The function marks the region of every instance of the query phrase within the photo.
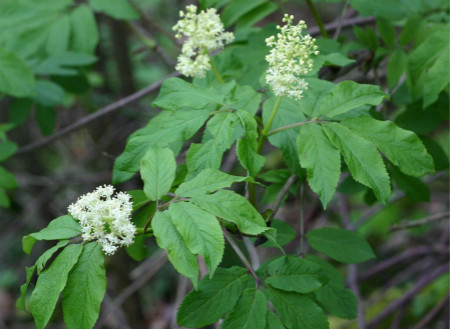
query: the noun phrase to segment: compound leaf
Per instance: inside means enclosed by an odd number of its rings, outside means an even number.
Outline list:
[[[393,163],[399,167],[402,172],[410,176],[419,177],[425,174],[434,172],[433,160],[417,135],[410,131],[400,128],[391,121],[380,121],[367,116],[363,116],[352,119],[342,121],[341,123],[376,145],[385,156]]]
[[[382,203],[386,203],[391,193],[391,187],[389,177],[382,159],[376,148],[372,143],[349,130],[348,128],[341,124],[335,123],[328,123],[323,125],[324,130],[335,147],[340,150],[347,165],[354,179],[359,182],[367,186],[372,188],[376,196]]]
[[[206,264],[210,270],[210,276],[213,276],[215,270],[221,261],[224,251],[224,239],[221,227],[216,217],[190,202],[172,203],[169,208],[169,213],[173,223],[176,227],[181,235],[188,249],[194,254],[199,254],[203,256]]]
[[[59,254],[48,268],[42,272],[37,281],[36,286],[30,298],[30,306],[31,312],[35,320],[36,325],[38,329],[43,329],[48,323],[58,300],[59,296],[66,284],[69,273],[77,261],[84,246],[80,244],[68,245],[60,254]]]
[[[68,329],[92,329],[98,318],[100,310],[100,306],[106,291],[106,274],[104,266],[104,255],[101,247],[97,242],[92,242],[85,245],[77,262],[68,276],[67,283],[62,293],[62,305],[64,317],[64,322]]]
[[[297,138],[297,144],[298,148],[300,165],[307,170],[308,182],[312,190],[318,194],[325,208],[334,195],[340,176],[340,156],[339,152],[330,142],[328,138],[320,126],[315,124],[308,124],[302,126],[299,134]]]
[[[246,269],[239,267],[233,267],[231,268],[218,268],[215,274],[212,278],[206,277],[201,280],[197,291],[192,292],[185,297],[178,310],[177,321],[181,326],[196,328],[203,327],[218,321],[224,314],[232,310],[234,306],[238,301],[249,279],[249,275]]]
[[[245,289],[238,302],[230,313],[225,319],[221,325],[221,329],[233,329],[237,328],[244,329],[258,329],[265,328],[266,324],[266,318],[262,315],[267,312],[267,303],[266,296],[260,291],[254,288]]]
[[[158,246],[168,251],[168,255],[169,259],[177,271],[189,278],[193,283],[194,287],[197,287],[198,274],[199,270],[195,255],[190,251],[181,235],[177,229],[168,211],[163,212],[156,212],[151,223],[154,235],[155,235]]]

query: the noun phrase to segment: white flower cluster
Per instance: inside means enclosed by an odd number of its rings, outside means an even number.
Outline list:
[[[307,83],[304,79],[299,77],[306,74],[312,70],[313,62],[311,58],[312,54],[318,55],[317,47],[315,44],[315,39],[308,34],[302,36],[302,31],[307,29],[307,27],[304,21],[299,21],[298,25],[292,27],[293,16],[285,14],[283,20],[287,24],[282,27],[276,26],[281,31],[277,35],[277,41],[274,35],[266,39],[266,45],[272,48],[266,58],[269,64],[269,68],[266,74],[266,83],[270,84],[276,96],[287,96],[291,98],[298,99],[302,98],[303,90],[307,89]]]
[[[197,77],[204,77],[207,71],[211,69],[210,58],[209,53],[215,51],[219,50],[234,40],[234,35],[230,32],[225,32],[223,24],[220,19],[215,8],[211,8],[205,11],[203,10],[197,14],[197,7],[193,5],[186,6],[186,13],[180,11],[181,18],[173,28],[176,33],[176,38],[180,39],[184,36],[186,39],[182,46],[182,50],[177,62],[176,70],[186,76]]]
[[[102,245],[104,253],[113,255],[119,246],[127,246],[132,244],[136,230],[136,228],[130,221],[132,210],[132,204],[130,195],[126,193],[120,192],[113,196],[114,192],[114,187],[110,185],[99,186],[95,191],[79,197],[76,203],[72,204],[68,207],[68,211],[73,217],[79,221],[82,229],[82,238],[86,241],[95,240]]]

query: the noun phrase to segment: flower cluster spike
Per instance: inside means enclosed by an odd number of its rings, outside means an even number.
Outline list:
[[[204,77],[207,71],[211,69],[210,58],[209,53],[219,50],[234,40],[234,35],[230,32],[225,32],[223,24],[220,19],[215,8],[204,10],[197,14],[197,7],[193,5],[186,6],[186,13],[180,11],[180,19],[173,28],[176,33],[176,38],[180,39],[184,37],[186,38],[183,44],[181,53],[178,58],[178,62],[176,68],[182,75],[193,77]]]
[[[86,241],[97,240],[98,243],[102,245],[103,251],[107,254],[112,255],[121,246],[128,246],[132,244],[136,230],[136,228],[130,221],[132,210],[132,204],[130,195],[124,192],[120,192],[113,196],[114,192],[114,187],[110,185],[99,186],[95,191],[86,194],[78,198],[77,202],[68,206],[68,211],[75,219],[79,221],[82,229],[82,238]]]
[[[294,16],[285,14],[282,22],[287,23],[283,27],[277,26],[280,31],[276,37],[272,36],[266,39],[266,45],[272,48],[266,58],[269,64],[269,67],[266,73],[266,82],[270,85],[277,96],[285,96],[296,99],[302,98],[304,89],[307,89],[307,83],[302,77],[312,70],[313,62],[311,55],[318,54],[318,48],[315,44],[315,39],[308,34],[303,35],[302,33],[307,27],[304,21],[300,21],[295,27],[292,24]]]

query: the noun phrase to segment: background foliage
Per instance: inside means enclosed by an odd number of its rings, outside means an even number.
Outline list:
[[[179,186],[174,193],[193,201],[173,204],[166,213],[158,213],[152,224],[160,246],[168,250],[168,259],[197,286],[196,273],[215,272],[215,281],[206,276],[180,306],[179,325],[202,328],[231,311],[221,327],[239,328],[245,320],[256,328],[282,328],[278,317],[270,311],[264,322],[259,314],[265,312],[267,296],[289,329],[303,321],[297,309],[313,314],[308,326],[322,329],[324,316],[307,294],[325,308],[330,328],[448,328],[448,156],[449,10],[447,1],[360,0],[311,2],[252,0],[203,0],[200,6],[220,8],[224,25],[235,32],[235,42],[213,58],[226,83],[220,86],[212,73],[192,84],[173,76],[179,45],[170,32],[185,1],[65,0],[4,0],[0,4],[0,201],[1,211],[0,326],[7,328],[34,328],[30,314],[14,307],[20,284],[26,281],[30,288],[40,286],[32,272],[42,273],[38,280],[50,282],[57,293],[63,291],[62,306],[54,313],[39,309],[47,293],[25,294],[18,304],[42,315],[36,323],[50,321],[49,328],[63,327],[63,314],[67,326],[95,321],[95,311],[78,319],[65,310],[77,305],[72,275],[83,283],[82,273],[95,273],[92,289],[97,289],[97,305],[105,288],[107,292],[96,328],[176,328],[176,311],[192,283],[175,271],[153,239],[137,238],[136,244],[105,260],[105,267],[85,267],[103,262],[103,255],[93,243],[83,246],[48,243],[48,233],[36,233],[54,218],[71,232],[64,239],[80,234],[65,215],[67,205],[96,186],[114,181],[121,190],[144,190],[133,194],[136,209],[165,195],[172,185]],[[264,38],[272,34],[284,11],[306,21],[321,50],[309,79],[310,90],[298,104],[284,98],[271,129],[325,117],[323,125],[310,124],[272,134],[263,150],[267,162],[255,153],[256,115],[266,123],[275,102],[261,76],[266,68]],[[265,221],[237,194],[244,194],[245,175],[256,176],[260,171],[255,188],[262,209],[279,210],[271,225],[278,230],[277,238],[255,249],[248,238],[237,241],[255,267],[280,254],[275,244],[282,244],[288,254],[296,253],[303,242],[306,257],[300,265],[294,256],[261,265],[257,274],[269,284],[265,295],[249,283],[253,282],[237,258],[214,223],[206,232],[196,232],[190,241],[178,218],[194,220],[200,216],[230,216],[212,205],[219,200],[226,210],[238,206],[253,217],[251,225],[244,221],[235,223],[243,234],[262,234]],[[147,181],[155,158],[165,160],[165,178]],[[201,182],[182,182],[194,177],[201,181],[202,175],[222,184],[195,192]],[[182,233],[186,246],[174,246],[158,237]],[[155,208],[143,207],[133,219],[141,227]],[[56,272],[64,274],[57,283],[44,268],[50,259]],[[316,8],[325,23],[322,38],[311,8]],[[221,307],[204,310],[194,303],[202,298]],[[182,248],[188,262],[177,262],[172,251]],[[408,229],[394,226],[425,219],[425,224]],[[237,111],[209,115],[225,104]],[[333,268],[317,256],[316,250],[328,255]],[[217,168],[235,175],[227,177],[209,168]],[[173,231],[157,224],[171,220]],[[193,253],[204,256],[199,269]],[[25,234],[24,247],[32,257],[24,255],[20,241]],[[300,217],[303,222],[307,241],[301,237]],[[210,300],[210,291],[217,291],[217,300]],[[286,280],[294,274],[302,276],[301,280]],[[188,109],[176,113],[180,103]],[[108,283],[101,279],[106,268]],[[309,282],[305,287],[291,282]],[[134,175],[140,168],[143,179]],[[234,192],[221,190],[232,185]],[[372,246],[360,242],[363,236]],[[328,269],[321,276],[317,268]],[[160,185],[159,193],[150,187]],[[272,217],[269,210],[262,216]]]

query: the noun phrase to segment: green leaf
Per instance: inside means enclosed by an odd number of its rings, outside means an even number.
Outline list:
[[[16,98],[10,103],[8,115],[9,122],[10,122],[16,126],[22,125],[28,118],[30,114],[32,105],[32,100],[28,98]]]
[[[377,28],[380,35],[385,44],[389,47],[393,47],[395,44],[395,39],[396,35],[395,30],[393,25],[389,20],[382,18],[378,18],[377,21]]]
[[[353,31],[357,39],[363,46],[367,48],[372,52],[376,53],[380,48],[379,47],[379,42],[376,34],[374,30],[370,27],[368,27],[362,28],[356,25],[353,26]]]
[[[94,63],[97,61],[97,57],[90,55],[82,53],[72,52],[64,52],[62,53],[55,54],[43,60],[34,70],[35,73],[47,75],[66,76],[76,76],[78,73],[78,67],[86,66]]]
[[[314,292],[317,299],[321,306],[329,313],[344,319],[352,319],[356,318],[357,314],[358,306],[358,302],[356,297],[354,293],[350,290],[346,288],[339,288],[333,287],[329,285],[326,285]]]
[[[381,202],[386,203],[391,193],[391,187],[389,177],[387,173],[382,159],[380,155],[373,144],[365,139],[354,133],[344,126],[337,123],[328,123],[323,125],[324,130],[328,136],[333,145],[340,150],[346,162],[353,177],[356,181],[372,188],[376,196]]]
[[[414,39],[416,38],[417,34],[418,31],[423,27],[424,23],[423,17],[419,16],[413,16],[409,17],[404,26],[402,31],[401,32],[399,37],[399,41],[400,45],[404,46],[409,43]]]
[[[269,311],[267,311],[267,318],[266,325],[265,329],[285,329],[280,319],[273,312]]]
[[[18,148],[17,144],[16,144],[12,142],[7,141],[3,142],[0,142],[0,162],[3,162],[10,158],[17,150]]]
[[[63,101],[65,93],[63,89],[59,85],[48,80],[37,80],[35,86],[35,95],[33,98],[33,100],[41,105],[48,107],[54,106],[59,104]]]
[[[173,112],[169,111],[164,111],[149,122],[147,126],[137,131],[129,137],[124,153],[116,159],[114,167],[113,182],[117,183],[123,181],[118,179],[118,172],[133,173],[138,172],[140,161],[151,145],[157,145],[163,147],[168,146],[177,141],[184,141],[192,137],[201,127],[209,116],[208,111],[188,110],[182,110]]]
[[[274,12],[279,8],[275,3],[270,2],[266,2],[253,9],[241,17],[239,19],[236,24],[236,30],[245,28],[251,26],[260,21]]]
[[[54,107],[50,107],[38,105],[37,107],[36,114],[36,118],[38,122],[41,133],[45,136],[51,135],[52,134],[56,124],[56,114],[55,109]]]
[[[319,110],[318,109],[319,114],[329,117],[334,117],[364,105],[379,105],[387,96],[380,88],[379,86],[373,85],[359,84],[352,81],[343,81],[336,85],[328,96],[324,97],[321,102]]]
[[[200,281],[198,290],[190,293],[184,299],[178,310],[177,317],[178,324],[182,326],[195,328],[203,327],[218,321],[224,314],[232,310],[234,306],[238,301],[249,279],[249,275],[246,269],[239,267],[234,267],[230,268],[218,268],[213,278],[210,278],[206,276]]]
[[[23,249],[25,253],[29,254],[36,240],[57,240],[68,239],[77,236],[81,234],[81,228],[78,222],[76,222],[70,215],[66,215],[57,218],[51,221],[47,227],[39,231],[40,232],[33,233],[23,237],[22,241],[23,245]]]
[[[221,190],[214,194],[208,195],[198,195],[193,197],[192,201],[200,207],[218,217],[236,224],[240,231],[245,234],[256,235],[262,233],[268,229],[263,218],[260,214],[250,203],[246,198],[231,191]]]
[[[54,246],[43,253],[37,260],[35,265],[37,266],[37,274],[40,275],[46,265],[47,261],[53,256],[53,254],[61,248],[65,247],[69,242],[69,240],[63,240],[56,243],[58,244]]]
[[[426,136],[421,136],[421,139],[425,146],[426,146],[427,150],[432,157],[434,162],[434,164],[436,171],[445,170],[449,168],[449,159],[448,154],[444,151],[442,146],[432,139]]]
[[[17,97],[24,97],[32,95],[34,91],[34,85],[35,83],[33,74],[30,68],[18,57],[2,48],[0,48],[0,92],[8,94]]]
[[[127,0],[89,0],[89,4],[93,9],[94,11],[101,12],[114,18],[119,19],[130,20],[134,20],[139,18],[139,14],[132,6]]]
[[[49,55],[60,54],[58,53],[63,53],[68,50],[70,39],[71,26],[70,25],[70,19],[68,15],[63,15],[52,24],[49,30],[48,36],[46,44],[46,50]]]
[[[402,75],[405,71],[407,64],[407,57],[404,51],[400,49],[397,49],[390,55],[387,67],[387,78],[389,89],[392,90],[398,83]]]
[[[16,307],[24,311],[26,311],[26,307],[25,303],[26,293],[27,290],[32,277],[35,271],[36,267],[36,265],[34,265],[30,267],[26,267],[26,282],[20,286],[20,296],[17,300],[16,303]]]
[[[316,304],[307,296],[291,292],[286,292],[275,289],[269,287],[268,292],[268,298],[272,303],[276,311],[280,316],[283,323],[288,329],[327,329],[329,328],[327,319],[321,308]]]
[[[231,0],[229,5],[226,6],[221,15],[225,27],[228,27],[235,23],[241,17],[250,12],[260,5],[266,2],[266,0],[240,1],[242,0]]]
[[[181,184],[175,192],[176,196],[189,197],[194,196],[198,194],[204,194],[213,192],[218,190],[224,188],[230,187],[233,183],[240,182],[247,180],[247,178],[245,177],[230,175],[219,170],[211,168],[203,169],[195,178]]]
[[[345,286],[344,281],[341,274],[339,270],[329,262],[323,259],[313,255],[306,255],[305,259],[306,259],[317,264],[321,267],[322,273],[327,276],[328,280],[328,283],[320,289],[321,289],[326,286],[331,286],[337,288],[344,288]]]
[[[306,124],[301,127],[300,132],[297,138],[297,144],[298,148],[300,165],[307,170],[307,174],[308,182],[312,190],[317,193],[325,209],[335,192],[341,172],[340,167],[340,156],[339,152],[330,142],[321,126],[314,124]]]
[[[168,193],[175,177],[176,167],[176,163],[174,153],[169,149],[156,146],[151,146],[142,159],[140,167],[141,177],[144,182],[144,191],[146,195],[150,200],[155,201],[160,199]]]
[[[287,165],[291,171],[299,176],[302,176],[302,171],[298,159],[297,137],[300,127],[289,129],[269,136],[268,138],[270,143],[281,150]],[[297,102],[286,97],[282,98],[277,114],[272,124],[272,130],[286,125],[298,122],[306,121],[306,119],[302,112],[299,102]],[[263,122],[266,124],[275,103],[276,97],[267,99],[263,106]]]
[[[358,234],[354,232],[342,229],[332,228],[322,228],[320,229],[316,229],[308,232],[306,236],[307,239],[312,248],[327,255],[333,259],[343,263],[360,263],[376,257],[372,249],[365,239]]]
[[[98,43],[99,39],[98,30],[94,15],[90,8],[87,5],[83,4],[78,6],[70,13],[70,17],[72,26],[71,48],[75,51],[89,54],[93,54]]]
[[[292,226],[285,222],[278,219],[274,219],[271,224],[270,226],[276,230],[276,237],[277,245],[270,241],[269,240],[265,242],[262,246],[267,247],[278,247],[278,245],[283,246],[286,245],[294,240],[297,234],[295,230]]]
[[[244,290],[244,291],[239,300],[233,309],[225,319],[221,325],[221,329],[258,329],[265,328],[266,324],[266,317],[261,316],[267,312],[267,303],[266,296],[260,291],[254,288]]]
[[[298,108],[306,115],[310,117],[315,117],[320,116],[319,109],[323,98],[327,96],[336,85],[326,80],[322,80],[311,78],[307,79],[308,85],[308,92],[305,93],[302,99],[297,102]]]
[[[76,263],[84,246],[80,244],[68,245],[62,252],[61,252],[47,269],[42,272],[37,281],[36,286],[30,298],[30,306],[31,312],[35,320],[36,325],[38,329],[43,329],[48,323],[58,300],[59,296],[66,284],[69,273]]]
[[[434,172],[433,160],[417,135],[410,131],[406,130],[400,128],[390,121],[379,121],[367,116],[363,116],[354,119],[344,120],[341,123],[357,133],[361,136],[374,143],[381,152],[393,163],[398,166],[403,173],[412,176],[419,177],[425,174]]]
[[[203,169],[210,168],[219,169],[222,159],[223,153],[231,147],[233,143],[243,132],[238,123],[238,118],[235,113],[231,112],[225,113],[218,113],[207,123],[203,144],[191,144],[191,146],[186,157],[186,164],[189,172],[188,177],[191,177],[195,175]]]
[[[410,53],[408,61],[408,80],[412,88],[412,93],[414,98],[418,98],[421,93],[423,94],[423,107],[426,108],[437,100],[440,92],[445,89],[449,82],[450,76],[450,56],[448,52],[449,44],[449,39],[446,35],[447,31],[447,27],[444,29],[439,29],[428,35],[426,39]]]
[[[9,189],[14,189],[18,187],[18,184],[16,179],[15,176],[1,166],[0,167],[0,188]]]
[[[85,245],[81,254],[77,262],[68,276],[67,283],[62,293],[62,306],[64,318],[64,322],[68,329],[89,329],[93,328],[98,318],[100,310],[100,306],[106,291],[106,274],[104,266],[104,255],[101,247],[97,242],[92,242]]]
[[[190,279],[195,287],[197,287],[198,274],[199,270],[195,255],[190,251],[181,235],[174,224],[173,220],[167,211],[163,212],[156,212],[151,223],[152,227],[158,246],[168,251],[168,255],[169,259],[177,271]]]
[[[243,111],[238,111],[237,114],[245,131],[244,137],[238,141],[236,149],[236,153],[241,164],[245,169],[247,169],[250,176],[255,177],[264,165],[266,159],[262,156],[256,152],[258,135],[257,130],[257,123],[253,115],[247,112]]]
[[[155,99],[152,105],[154,106],[173,111],[182,108],[201,110],[205,109],[214,110],[218,105],[222,105],[225,97],[212,88],[207,88],[192,84],[179,78],[170,78],[165,80],[161,87],[158,97]]]
[[[198,254],[202,255],[209,270],[211,278],[223,257],[225,243],[221,227],[216,217],[198,207],[194,204],[189,202],[172,203],[169,208],[169,213],[173,223],[182,237],[188,249],[194,254]]]
[[[234,79],[233,82],[234,86],[229,93],[224,93],[226,97],[225,98],[225,102],[230,108],[240,112],[244,111],[251,115],[255,115],[261,103],[262,95],[250,86],[243,86],[235,84]]]
[[[419,202],[430,202],[430,190],[427,184],[418,178],[405,175],[400,170],[395,167],[391,167],[389,171],[392,178],[395,182],[399,189],[405,192],[405,194],[409,197],[414,201]]]
[[[0,207],[9,208],[10,206],[10,200],[8,196],[3,188],[0,188]]]
[[[286,291],[296,292],[305,294],[316,290],[325,283],[323,276],[319,273],[320,269],[320,266],[308,260],[299,258],[296,256],[284,256],[286,257],[281,257],[270,263],[267,270],[268,270],[269,277],[265,279],[265,282],[271,286],[271,287]]]
[[[410,15],[413,9],[409,2],[405,2],[401,0],[379,0],[375,1],[371,0],[350,0],[351,6],[357,10],[361,14],[365,16],[371,16],[382,17],[389,20],[400,20]]]

